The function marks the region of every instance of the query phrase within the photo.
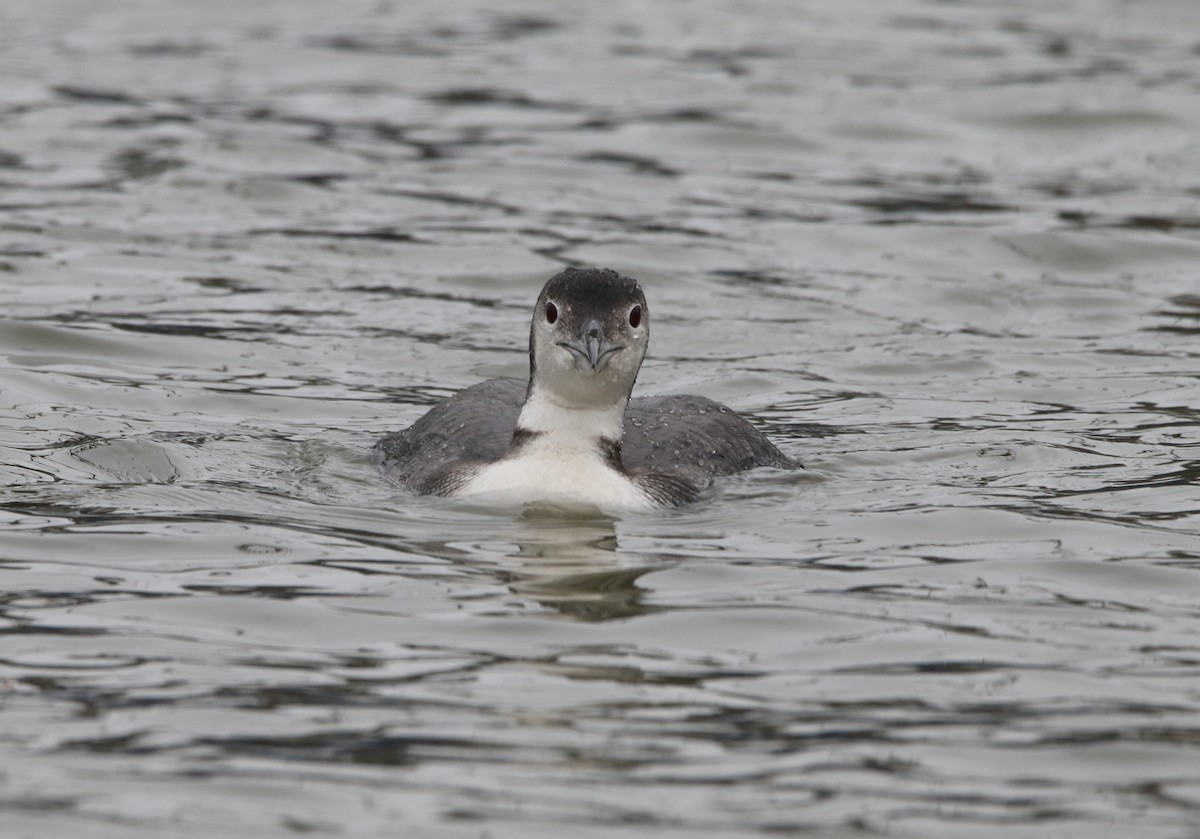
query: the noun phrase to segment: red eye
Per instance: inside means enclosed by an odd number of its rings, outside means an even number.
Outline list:
[[[629,313],[629,323],[631,327],[636,328],[639,326],[642,318],[642,307],[639,305],[632,308]]]
[[[558,314],[556,306],[552,303],[547,303],[545,309],[545,315],[548,323],[553,324],[557,320]]]

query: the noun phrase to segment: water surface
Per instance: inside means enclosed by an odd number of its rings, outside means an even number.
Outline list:
[[[1200,19],[1189,0],[749,5],[733,2],[561,4],[118,2],[55,0],[0,11],[0,825],[12,837],[559,836],[1192,837],[1200,820],[1200,501],[1200,282]],[[447,394],[491,375],[525,375],[529,310],[543,281],[566,264],[609,265],[644,281],[655,329],[639,392],[702,392],[753,417],[807,470],[736,476],[697,505],[652,515],[569,519],[403,495],[370,471],[365,451]]]

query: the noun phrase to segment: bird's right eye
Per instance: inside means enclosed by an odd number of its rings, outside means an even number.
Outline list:
[[[553,324],[557,320],[558,314],[556,306],[552,303],[547,303],[545,309],[545,315],[548,323]]]

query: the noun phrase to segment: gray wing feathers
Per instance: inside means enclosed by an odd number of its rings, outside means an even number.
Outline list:
[[[795,470],[798,465],[785,455],[751,424],[726,406],[703,397],[680,395],[676,396],[634,398],[626,411],[622,456],[626,469],[635,474],[665,474],[679,476],[703,488],[714,478],[764,466]]]
[[[449,494],[455,487],[454,475],[462,475],[464,466],[487,463],[498,460],[508,448],[526,392],[527,382],[512,377],[488,380],[465,389],[439,403],[408,428],[382,438],[372,450],[372,460],[386,477],[418,493],[431,494]]]

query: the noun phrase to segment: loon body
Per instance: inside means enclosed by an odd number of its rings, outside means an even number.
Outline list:
[[[694,500],[715,478],[761,466],[791,469],[799,467],[732,409],[700,396],[630,397],[649,342],[648,306],[638,282],[608,269],[568,269],[549,279],[538,299],[531,324],[529,381],[503,377],[476,384],[439,403],[410,427],[382,438],[372,450],[372,460],[386,477],[419,494],[492,497],[511,503],[539,502],[630,510],[672,506]]]

